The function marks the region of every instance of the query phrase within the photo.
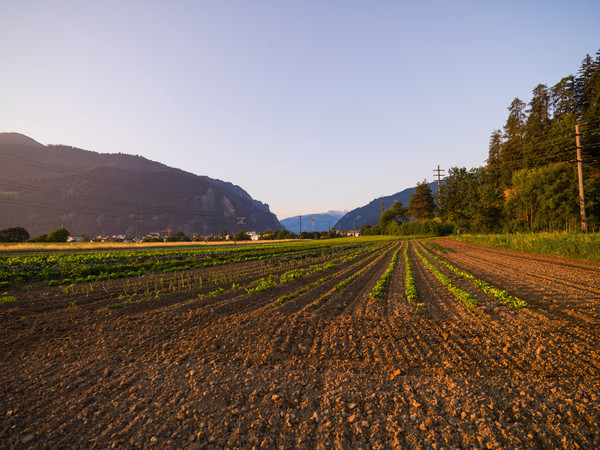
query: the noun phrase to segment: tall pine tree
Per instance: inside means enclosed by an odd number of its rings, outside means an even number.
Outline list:
[[[435,205],[431,189],[431,188],[425,179],[423,182],[417,184],[415,193],[410,196],[407,212],[410,217],[417,220],[424,220],[433,218],[435,210]]]

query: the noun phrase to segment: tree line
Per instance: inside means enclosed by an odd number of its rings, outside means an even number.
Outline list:
[[[43,242],[54,243],[67,242],[70,235],[69,231],[64,228],[55,229],[48,233],[31,238],[29,233],[24,227],[11,227],[0,230],[0,242],[5,243],[36,242]]]
[[[469,169],[462,167],[451,167],[436,198],[429,199],[422,182],[417,188],[415,201],[426,204],[426,214],[416,214],[412,196],[407,209],[397,203],[383,213],[377,227],[363,227],[364,234],[407,234],[411,231],[422,232],[417,234],[442,234],[459,230],[467,232],[497,232],[579,230],[580,214],[575,127],[579,124],[582,152],[584,189],[588,230],[597,230],[600,226],[600,49],[593,58],[587,54],[576,74],[567,76],[551,87],[539,83],[533,90],[531,100],[527,103],[516,97],[508,108],[508,116],[502,129],[494,130],[491,134],[487,161],[485,166]]]

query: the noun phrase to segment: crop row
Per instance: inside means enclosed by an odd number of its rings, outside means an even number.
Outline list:
[[[422,255],[416,247],[414,249],[417,256],[428,269],[446,288],[450,293],[464,304],[467,308],[472,310],[479,302],[467,292],[459,288],[445,275],[434,265]]]
[[[372,257],[372,254],[369,255],[346,268],[334,275],[332,274],[328,275],[310,283],[293,292],[281,296],[273,303],[273,307],[279,307],[285,302],[292,299],[313,289],[329,280],[335,276],[338,277],[350,272],[358,266],[364,263],[364,261]],[[335,292],[337,286],[337,291],[345,287],[347,279],[339,282],[340,286],[336,285],[328,294]],[[327,297],[322,297],[313,303],[313,306],[318,307],[322,301]],[[342,261],[342,263],[350,261],[351,260],[347,258]],[[333,268],[337,266],[333,263],[330,267]],[[364,252],[359,252],[355,257],[362,253]],[[383,252],[384,249],[378,250]]]
[[[300,279],[306,276],[309,276],[337,266],[337,264],[351,261],[357,258],[364,253],[367,249],[360,249],[358,250],[353,250],[350,254],[328,260],[323,263],[309,266],[308,268],[297,268],[286,271],[278,277],[274,274],[254,280],[244,289],[248,295],[254,294],[274,288],[279,283],[281,285],[289,283],[291,281]]]
[[[505,290],[492,286],[477,278],[471,274],[453,266],[453,265],[432,254],[423,248],[424,253],[460,277],[472,283],[483,292],[508,305],[516,309],[527,307],[527,303],[524,301],[516,297],[511,295]]]
[[[210,291],[198,294],[196,298],[203,300],[234,292],[240,290],[246,291],[244,295],[253,295],[273,288],[278,284],[286,284],[294,280],[335,267],[337,263],[351,260],[358,257],[367,251],[371,251],[378,248],[379,244],[373,247],[367,246],[359,248],[349,247],[350,253],[342,254],[333,258],[325,259],[318,257],[322,262],[318,264],[313,264],[305,268],[298,268],[297,264],[304,264],[315,260],[305,260],[295,259],[296,267],[290,268],[291,260],[286,263],[287,271],[267,266],[262,266],[246,270],[230,270],[218,275],[210,275],[206,276],[210,281],[203,284],[202,277],[193,276],[193,272],[179,275],[173,279],[169,280],[167,289],[164,289],[164,283],[162,278],[158,279],[151,277],[147,280],[143,278],[136,279],[131,283],[132,289],[126,289],[120,297],[131,297],[130,304],[133,298],[141,296],[142,301],[155,298],[166,295],[197,290],[206,287],[214,286]]]
[[[331,289],[313,302],[313,307],[318,308],[330,297],[334,294],[342,290],[350,284],[354,280],[359,277],[376,264],[380,260],[382,259],[389,250],[385,251],[381,250],[381,254],[363,268],[353,273],[349,276],[343,280],[339,282]]]
[[[414,303],[418,302],[418,293],[415,282],[414,274],[411,261],[409,255],[409,248],[410,244],[408,242],[404,249],[405,271],[405,296],[408,301]]]
[[[401,246],[394,254],[392,260],[384,273],[376,283],[369,294],[369,298],[378,299],[382,298],[385,292],[388,283],[391,278],[397,264],[398,259],[398,255],[401,249]]]
[[[262,260],[277,260],[282,264],[294,260],[347,253],[353,249],[369,247],[372,243],[364,243],[340,245],[305,243],[295,243],[287,245],[268,245],[220,248],[141,250],[101,252],[46,254],[38,255],[25,255],[0,257],[0,282],[4,287],[29,281],[44,281],[50,284],[66,284],[99,281],[117,278],[141,276],[149,272],[174,272],[207,267],[212,267],[239,262]]]

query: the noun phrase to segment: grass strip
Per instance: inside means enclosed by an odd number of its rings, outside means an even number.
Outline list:
[[[519,309],[527,307],[527,303],[520,299],[511,295],[506,291],[492,286],[481,280],[469,273],[455,267],[449,263],[430,253],[423,249],[426,254],[457,275],[461,278],[470,281],[478,288],[485,293],[490,295],[496,299],[510,306],[515,309]]]
[[[600,245],[600,234],[594,233],[538,232],[540,233],[523,233],[488,235],[462,235],[456,239],[462,241],[492,247],[521,251],[531,253],[554,255],[600,262],[600,253],[598,249]]]

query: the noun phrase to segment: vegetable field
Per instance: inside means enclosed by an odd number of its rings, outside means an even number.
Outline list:
[[[354,240],[237,247],[14,256],[0,258],[0,387],[0,447],[171,448],[473,448],[598,448],[600,444],[600,263],[493,249],[447,239],[402,241]]]

